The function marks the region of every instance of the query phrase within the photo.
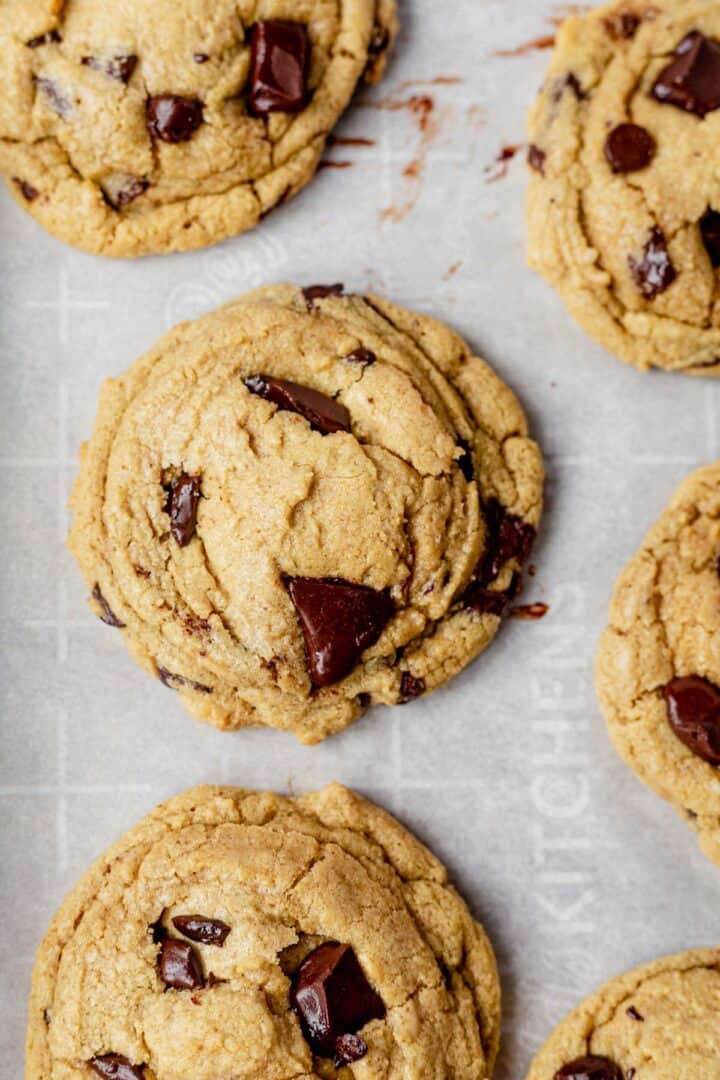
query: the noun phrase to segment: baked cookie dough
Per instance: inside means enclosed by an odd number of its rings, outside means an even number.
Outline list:
[[[54,235],[80,248],[115,257],[201,248],[252,227],[274,207],[300,190],[313,177],[328,136],[361,79],[378,80],[397,28],[395,0],[159,0],[149,4],[139,0],[18,0],[4,5],[0,22],[0,169],[17,201]]]
[[[410,1076],[454,1080],[489,1080],[499,1038],[500,991],[492,949],[486,935],[447,880],[445,869],[420,843],[385,812],[337,784],[296,799],[227,787],[198,787],[161,805],[103,855],[66,898],[39,950],[34,970],[27,1041],[26,1080],[90,1080],[94,1077],[139,1080],[291,1080],[345,1076],[405,1080]]]
[[[343,729],[372,703],[403,703],[446,682],[483,650],[494,637],[530,547],[541,512],[543,465],[514,394],[448,327],[374,297],[342,295],[342,286],[280,286],[253,291],[210,315],[175,328],[121,378],[105,383],[93,436],[84,450],[72,501],[74,517],[70,540],[101,619],[117,627],[138,660],[179,695],[195,716],[225,729],[264,724],[290,730],[309,743]]]
[[[529,140],[528,252],[530,264],[558,289],[570,311],[586,331],[627,362],[641,369],[656,368],[706,375],[720,375],[720,7],[715,0],[621,0],[567,21],[558,33],[557,46],[541,94],[529,117]]]
[[[561,1022],[534,1060],[526,1080],[702,1080],[718,1080],[720,1076],[720,949],[707,949],[683,953],[647,964],[609,982]]]
[[[598,695],[615,748],[648,786],[675,805],[697,832],[704,852],[720,864],[720,462],[697,471],[687,478],[620,577],[611,604],[608,629],[603,634],[597,655],[596,676]]]

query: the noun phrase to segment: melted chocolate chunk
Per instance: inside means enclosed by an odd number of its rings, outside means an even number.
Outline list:
[[[545,162],[546,162],[547,153],[534,144],[531,144],[528,149],[527,160],[530,167],[539,174],[544,175]]]
[[[265,20],[255,24],[252,31],[251,48],[250,87],[248,97],[248,108],[252,115],[261,116],[274,112],[297,113],[304,107],[307,99],[307,79],[310,55],[310,43],[306,27],[299,23],[280,20]]]
[[[23,196],[28,202],[31,202],[38,198],[40,193],[37,189],[27,182],[15,176],[13,179]]]
[[[478,579],[482,584],[487,585],[496,579],[504,564],[513,557],[522,565],[529,556],[536,534],[534,527],[518,516],[507,512],[497,500],[493,499],[486,504],[484,509],[488,533],[488,547]]]
[[[43,94],[49,107],[56,113],[62,117],[66,117],[72,112],[72,104],[54,82],[48,78],[44,77],[35,77],[36,84]]]
[[[368,47],[368,54],[372,57],[376,57],[385,52],[389,45],[390,39],[389,29],[381,24],[375,24]]]
[[[144,1080],[145,1075],[143,1066],[133,1066],[126,1057],[118,1054],[109,1054],[95,1057],[88,1062],[89,1067],[99,1076],[111,1080]]]
[[[456,463],[460,469],[468,483],[472,482],[475,478],[474,469],[474,465],[471,447],[463,438],[458,438],[458,445],[462,451],[462,455],[456,459]]]
[[[646,300],[651,301],[666,290],[676,279],[677,274],[669,253],[665,236],[661,229],[655,225],[651,232],[640,260],[630,255],[628,261],[631,273],[642,295]]]
[[[388,593],[345,581],[302,578],[288,579],[287,587],[299,618],[304,637],[308,665],[313,683],[319,687],[329,686],[346,676],[355,666],[363,652],[377,641],[394,612],[394,606]]]
[[[676,49],[675,58],[660,74],[652,89],[653,95],[659,102],[674,105],[701,118],[720,107],[720,44],[706,37],[699,31],[695,30],[688,34]]]
[[[709,208],[699,223],[701,233],[703,242],[712,263],[713,267],[720,267],[720,213]]]
[[[180,547],[188,546],[196,531],[197,509],[201,493],[201,477],[197,475],[191,476],[183,473],[171,483],[165,510],[171,521],[171,531],[175,540]]]
[[[506,611],[509,601],[508,593],[489,590],[482,586],[480,582],[476,581],[470,585],[461,598],[463,607],[479,614],[490,614],[501,618]]]
[[[350,414],[342,404],[311,388],[286,380],[264,375],[255,375],[244,380],[246,387],[253,393],[273,402],[281,409],[296,412],[305,418],[314,429],[324,434],[331,434],[341,430],[350,432]]]
[[[369,984],[351,946],[329,942],[318,947],[304,960],[293,982],[290,997],[292,1007],[299,1014],[304,1033],[314,1050],[320,1055],[341,1057],[345,1051],[360,1050],[360,1045],[345,1042],[345,1036],[354,1034],[372,1019],[384,1019],[386,1011],[382,1001]],[[364,1052],[368,1049],[363,1042]]]
[[[193,60],[195,63],[202,64],[206,63],[210,58],[208,54],[200,52],[193,53]]]
[[[676,677],[663,688],[669,723],[677,738],[698,757],[716,767],[720,767],[720,687],[699,676]]]
[[[147,190],[150,185],[148,178],[127,175],[118,183],[109,184],[103,187],[103,192],[106,200],[113,209],[119,210],[130,204]]]
[[[156,664],[156,668],[159,680],[167,687],[176,691],[183,688],[188,688],[200,693],[212,693],[212,688],[179,674],[174,673],[163,667]]]
[[[302,294],[307,304],[309,310],[313,309],[315,301],[330,296],[343,296],[344,286],[341,282],[329,285],[314,285],[306,287],[302,289]]]
[[[639,27],[642,21],[641,17],[632,13],[620,13],[608,16],[603,20],[603,24],[609,36],[616,40],[622,39],[629,40],[633,38]]]
[[[175,928],[186,937],[195,942],[222,947],[231,930],[227,924],[220,920],[214,919],[201,915],[175,916],[172,921]]]
[[[171,94],[149,97],[146,104],[146,119],[148,129],[152,135],[168,143],[173,144],[190,140],[203,121],[203,104],[200,100]]]
[[[106,624],[115,628],[124,628],[126,624],[121,621],[113,612],[104,597],[97,583],[92,590],[92,598],[100,605],[102,612],[99,617]]]
[[[152,938],[153,944],[159,944],[168,937],[168,932],[160,919],[158,919],[155,923],[151,924],[149,928]]]
[[[635,1007],[631,1005],[626,1009],[626,1013],[628,1017],[638,1022],[644,1022],[644,1018]]]
[[[413,676],[410,672],[404,671],[401,676],[400,691],[400,703],[404,704],[416,699],[423,695],[426,689],[425,681],[421,678]]]
[[[607,137],[605,145],[605,155],[611,167],[615,173],[629,173],[644,169],[652,162],[657,150],[656,140],[646,128],[630,123],[624,123],[615,127]]]
[[[160,976],[167,986],[177,989],[196,989],[204,986],[204,980],[201,963],[191,944],[176,939],[166,938],[162,943],[158,965]]]
[[[333,1064],[337,1068],[347,1065],[359,1060],[367,1054],[368,1049],[367,1045],[361,1037],[355,1034],[348,1033],[338,1037],[335,1043]]]
[[[622,1070],[610,1059],[602,1056],[589,1055],[575,1060],[564,1066],[555,1073],[554,1080],[623,1080]]]
[[[138,61],[138,56],[131,54],[121,54],[108,58],[100,58],[92,56],[86,56],[82,58],[81,63],[118,81],[127,84],[132,76]]]
[[[60,34],[56,28],[41,35],[34,37],[26,42],[26,46],[33,49],[52,43],[59,43],[62,39]]]
[[[360,347],[347,354],[343,359],[347,362],[364,366],[368,366],[376,362],[377,358],[376,354],[370,350]]]

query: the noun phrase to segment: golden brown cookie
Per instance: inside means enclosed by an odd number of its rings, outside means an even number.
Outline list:
[[[221,786],[196,788],[161,805],[100,858],[66,898],[38,952],[32,983],[25,1080],[229,1080],[292,1080],[341,1077],[396,1079],[427,1075],[442,1080],[489,1080],[497,1050],[499,1030],[499,986],[493,953],[487,937],[452,887],[441,864],[388,814],[336,784],[297,799]]]
[[[17,201],[53,234],[80,248],[107,255],[130,256],[198,248],[251,228],[271,209],[300,190],[314,175],[328,134],[344,110],[360,79],[378,80],[397,28],[395,0],[158,0],[150,5],[139,0],[16,0],[0,13],[0,169]]]
[[[403,703],[446,682],[484,649],[495,636],[541,517],[542,461],[514,395],[448,327],[377,298],[341,295],[342,287],[281,285],[249,293],[212,314],[174,329],[121,378],[105,383],[92,439],[84,450],[72,501],[75,516],[69,541],[90,589],[96,614],[119,630],[139,662],[179,694],[193,714],[224,729],[264,724],[292,731],[309,743],[345,727],[373,703]]]

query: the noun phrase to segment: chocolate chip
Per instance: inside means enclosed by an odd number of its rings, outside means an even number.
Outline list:
[[[475,477],[474,470],[474,465],[471,447],[463,438],[458,438],[458,445],[462,452],[461,456],[456,458],[456,462],[467,482],[469,483],[473,481]]]
[[[128,205],[144,193],[150,185],[148,178],[127,175],[120,177],[112,177],[103,184],[103,193],[106,200],[113,209],[119,210]]]
[[[545,151],[544,151],[534,144],[531,144],[528,149],[527,160],[530,167],[535,171],[543,175],[547,156]]]
[[[626,1010],[626,1014],[632,1019],[638,1022],[644,1022],[644,1018],[635,1007],[631,1005]]]
[[[193,59],[195,63],[202,64],[206,63],[210,58],[208,54],[200,52],[193,53]]]
[[[675,58],[660,74],[652,89],[653,96],[660,102],[677,106],[701,118],[720,107],[720,44],[706,37],[696,29],[687,35],[676,49]]]
[[[472,582],[461,598],[461,603],[465,609],[474,611],[478,614],[490,614],[501,618],[507,609],[509,598],[505,592],[492,591],[482,586],[480,582]]]
[[[363,652],[377,641],[394,612],[394,606],[388,593],[345,581],[304,578],[288,579],[287,587],[299,618],[305,641],[307,660],[313,683],[319,687],[328,686],[340,680],[353,669]]]
[[[173,924],[177,930],[192,941],[204,944],[222,947],[231,930],[230,926],[220,920],[214,919],[201,915],[190,915],[188,916],[177,916],[172,919]]]
[[[611,167],[615,173],[628,173],[642,170],[648,166],[656,154],[657,146],[655,139],[647,129],[638,125],[630,123],[624,123],[615,127],[607,137],[605,145],[605,155]]]
[[[337,283],[330,285],[314,285],[306,287],[301,290],[308,306],[308,310],[312,310],[316,300],[335,295],[339,296],[343,295],[344,287],[343,283]]]
[[[413,676],[410,672],[404,671],[401,676],[400,689],[400,704],[404,704],[416,699],[423,695],[426,690],[426,686],[425,681],[421,678]]]
[[[699,223],[703,242],[712,263],[713,267],[720,267],[720,213],[709,208]]]
[[[361,1037],[357,1035],[348,1033],[338,1037],[335,1043],[333,1063],[336,1069],[362,1059],[367,1053],[368,1049],[367,1045]]]
[[[252,115],[261,116],[274,112],[297,113],[304,107],[307,97],[307,78],[310,55],[310,43],[306,27],[299,23],[280,20],[265,20],[255,24],[252,31],[251,48],[250,87],[248,97],[248,108]]]
[[[146,104],[146,117],[148,129],[152,135],[170,144],[188,141],[203,122],[203,104],[200,100],[171,94],[149,97]]]
[[[534,527],[520,517],[510,513],[496,500],[492,499],[487,502],[484,508],[487,528],[487,551],[480,571],[477,576],[478,580],[486,586],[496,579],[504,564],[511,559],[516,559],[521,565],[526,561],[530,553],[536,534]]]
[[[144,1080],[144,1067],[132,1065],[126,1057],[118,1054],[108,1054],[92,1058],[88,1063],[89,1067],[99,1076],[111,1080]]]
[[[50,108],[59,115],[63,117],[67,117],[73,109],[71,103],[53,81],[45,77],[36,77],[35,80],[37,86],[43,93]]]
[[[669,253],[665,236],[659,227],[653,226],[641,258],[637,259],[633,256],[629,256],[628,261],[631,273],[642,295],[646,300],[651,301],[666,290],[676,280],[677,274]]]
[[[177,989],[196,989],[204,986],[204,979],[200,962],[196,953],[191,944],[175,939],[167,938],[162,943],[158,965],[160,976],[167,986]]]
[[[126,624],[119,619],[113,612],[104,597],[97,583],[92,590],[92,598],[100,605],[102,612],[99,617],[106,624],[115,628],[124,628]]]
[[[91,68],[125,84],[129,82],[137,64],[138,56],[131,54],[121,54],[108,58],[99,58],[92,56],[84,56],[80,63]]]
[[[311,388],[286,380],[264,375],[255,375],[244,380],[246,387],[253,393],[273,402],[282,410],[294,411],[304,417],[314,429],[324,434],[331,434],[341,430],[350,431],[350,414],[342,404]]]
[[[165,507],[165,512],[170,516],[172,536],[180,547],[188,546],[196,531],[197,509],[201,493],[201,478],[198,474],[193,476],[183,473],[171,483],[168,497]]]
[[[554,1080],[623,1080],[622,1070],[612,1061],[606,1057],[590,1055],[575,1060],[559,1069],[555,1074]]]
[[[160,918],[155,923],[151,924],[149,928],[152,938],[153,944],[159,944],[168,937],[168,932]]]
[[[38,198],[40,193],[37,189],[26,181],[14,176],[13,179],[23,196],[28,202],[31,202]]]
[[[179,674],[174,673],[163,667],[156,664],[156,669],[158,677],[163,684],[169,688],[176,691],[184,688],[188,688],[200,693],[212,693],[212,688]]]
[[[343,359],[347,362],[364,366],[368,366],[376,362],[377,358],[375,353],[362,347],[360,347],[347,354]]]
[[[304,960],[293,982],[290,995],[291,1005],[299,1015],[306,1038],[318,1054],[330,1056],[343,1053],[343,1047],[352,1048],[342,1040],[344,1036],[355,1033],[371,1020],[384,1018],[386,1011],[382,1001],[369,984],[351,946],[329,942],[318,947]]]
[[[617,13],[619,14],[609,15],[603,20],[603,24],[609,36],[616,40],[622,39],[629,40],[633,38],[642,21],[641,17],[635,14],[629,13]]]
[[[59,43],[62,39],[60,34],[56,28],[41,35],[34,37],[26,42],[26,46],[33,49],[52,43]]]
[[[376,57],[382,53],[388,48],[390,40],[389,30],[384,26],[380,24],[375,24],[368,47],[368,52],[371,57]]]
[[[551,99],[554,104],[558,104],[567,89],[570,89],[579,101],[585,99],[585,93],[577,76],[573,73],[569,72],[557,78],[552,85],[551,95]]]
[[[677,677],[663,688],[669,723],[677,738],[698,757],[716,767],[720,767],[720,688],[708,680],[698,676]]]

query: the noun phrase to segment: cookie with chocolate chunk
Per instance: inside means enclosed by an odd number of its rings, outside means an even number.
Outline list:
[[[657,368],[706,375],[720,375],[720,171],[718,164],[720,125],[720,7],[712,0],[617,0],[585,14],[569,19],[559,31],[555,53],[538,100],[529,118],[528,254],[530,263],[558,289],[569,309],[584,329],[625,361],[641,369]]]
[[[705,949],[678,954],[644,965],[607,983],[561,1022],[534,1059],[526,1080],[676,1080],[681,1077],[696,1080],[716,1080],[720,1073],[720,949]]]
[[[101,0],[20,0],[4,6],[0,26],[0,169],[17,201],[50,232],[79,248],[111,256],[131,256],[199,248],[251,228],[275,206],[298,192],[314,175],[327,138],[360,82],[378,80],[397,29],[395,0],[267,0],[261,5],[233,0],[184,0],[149,4],[136,0],[111,5]]]
[[[697,833],[704,852],[720,864],[720,463],[700,469],[687,478],[619,578],[610,609],[609,626],[601,638],[596,665],[597,690],[613,743],[623,757],[650,788],[674,804]]]
[[[29,1080],[112,1078],[116,1080],[263,1080],[360,1075],[402,1080],[412,1073],[456,1080],[489,1080],[498,1048],[500,989],[491,944],[449,882],[440,862],[387,813],[337,784],[296,799],[224,786],[195,788],[158,807],[98,860],[65,900],[39,949],[32,981],[25,1076]]]
[[[177,327],[122,377],[104,385],[94,434],[84,450],[72,501],[75,516],[69,541],[90,589],[94,611],[121,634],[139,661],[179,695],[195,716],[225,729],[264,724],[290,730],[309,743],[343,729],[371,704],[408,702],[446,682],[491,643],[516,586],[540,519],[543,468],[515,395],[448,327],[377,298],[342,295],[341,285],[300,288],[286,284],[255,291],[194,322]]]

